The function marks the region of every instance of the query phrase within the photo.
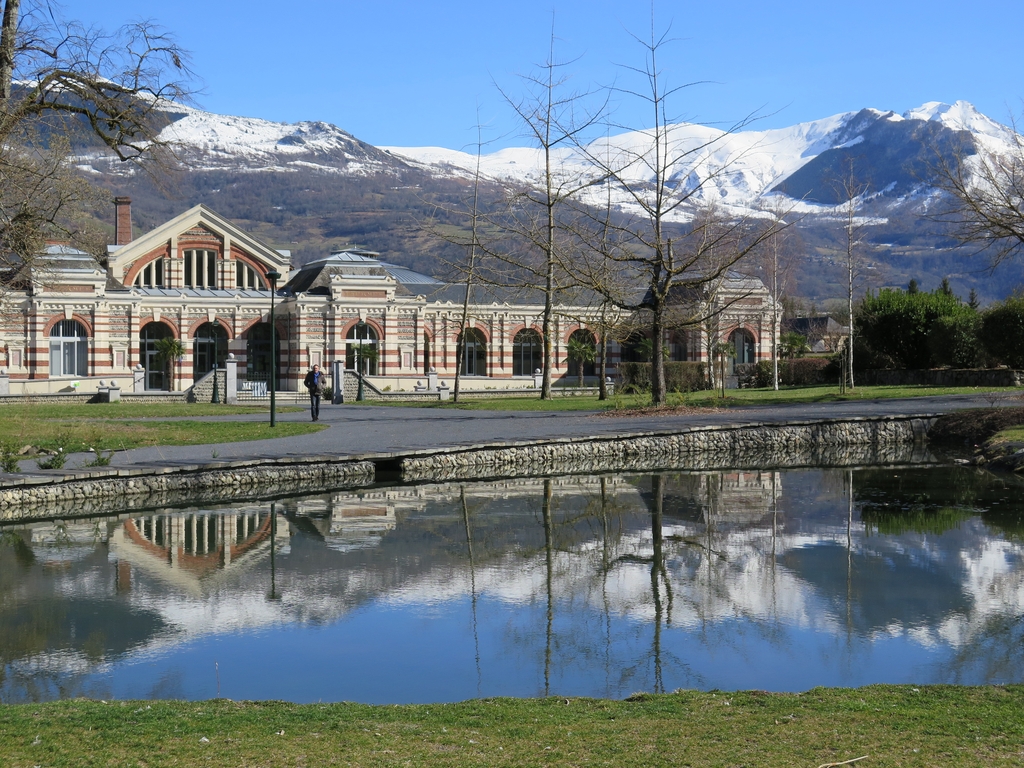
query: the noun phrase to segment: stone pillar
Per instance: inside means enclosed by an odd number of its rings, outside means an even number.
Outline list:
[[[443,380],[437,388],[437,391],[439,395],[439,400],[444,401],[449,400],[450,393],[450,389]]]
[[[133,371],[133,391],[136,393],[141,393],[145,391],[145,370],[141,364],[137,364]]]
[[[236,405],[238,401],[237,394],[237,382],[238,381],[237,372],[238,362],[233,353],[229,353],[225,363],[225,381],[224,404]]]
[[[334,360],[331,364],[331,372],[333,387],[332,404],[339,404],[344,402],[344,361],[340,360]]]
[[[115,379],[111,380],[108,392],[108,402],[119,402],[121,398],[121,390]]]
[[[535,369],[533,375],[534,383],[534,387],[540,389],[543,385],[543,374],[541,369]]]
[[[429,391],[437,391],[438,387],[438,375],[435,367],[431,366],[427,375],[427,387]]]
[[[6,369],[0,369],[0,395],[10,395],[10,377]]]

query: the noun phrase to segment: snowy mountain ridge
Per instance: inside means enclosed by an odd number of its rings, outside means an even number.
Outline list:
[[[996,153],[1008,151],[1014,140],[1013,131],[979,112],[968,102],[958,101],[951,105],[932,101],[900,114],[871,109],[843,113],[783,128],[729,132],[697,124],[681,123],[666,128],[669,157],[675,158],[668,175],[675,182],[702,186],[696,199],[713,199],[728,207],[750,208],[798,171],[829,150],[847,150],[865,142],[865,130],[880,122],[922,121],[936,123],[953,132],[967,131],[981,149]],[[649,154],[654,142],[650,131],[633,131],[602,139],[576,150],[559,150],[555,156],[565,176],[581,178],[595,173],[594,159],[625,170],[622,177],[631,182],[650,182],[653,175],[642,160]],[[538,184],[544,177],[544,156],[540,149],[512,148],[480,156],[480,171],[486,176],[511,183]],[[436,171],[472,176],[478,157],[469,153],[434,147],[384,147],[389,152]]]

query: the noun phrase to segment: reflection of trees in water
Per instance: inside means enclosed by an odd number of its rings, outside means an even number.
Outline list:
[[[1024,680],[1024,623],[1024,615],[1000,615],[990,617],[971,634],[969,641],[960,646],[940,671],[939,681],[950,684],[1002,684]]]
[[[1024,537],[1024,480],[1014,475],[993,473],[971,467],[954,466],[937,469],[910,467],[860,470],[855,473],[855,495],[862,521],[881,534],[894,535],[910,532],[939,534],[957,528],[968,519],[978,515],[989,526],[1013,538]]]
[[[940,567],[961,557],[981,565],[1013,547],[986,537],[981,524],[973,521],[953,537],[920,536],[904,524],[902,538],[863,535],[876,510],[904,514],[944,503],[938,491],[923,502],[921,493],[945,484],[965,498],[1002,503],[1004,520],[1016,509],[996,483],[980,488],[972,476],[946,483],[943,469],[885,495],[889,469],[853,471],[853,497],[848,470],[814,471],[783,478],[776,472],[663,473],[625,480],[615,476],[377,489],[336,495],[306,507],[322,509],[322,517],[295,515],[302,506],[286,499],[277,507],[292,510],[281,534],[290,537],[285,555],[270,545],[243,578],[220,582],[191,602],[180,597],[172,583],[148,583],[152,605],[170,605],[167,616],[203,615],[209,600],[220,609],[256,594],[275,603],[266,615],[276,622],[329,624],[356,608],[394,597],[392,605],[449,602],[459,621],[471,621],[478,693],[484,691],[489,663],[516,665],[541,693],[558,693],[563,681],[586,674],[606,696],[689,685],[705,687],[714,679],[679,648],[699,646],[741,659],[759,642],[785,655],[796,627],[813,627],[824,643],[847,644],[834,663],[854,665],[874,635],[913,630],[936,644],[950,643],[943,622],[954,622],[964,642],[954,675],[969,677],[977,668],[996,681],[1004,668],[1014,675],[1014,657],[998,643],[1020,641],[1020,628],[1004,631],[974,603],[992,579],[982,572],[970,585],[963,572]],[[22,619],[5,601],[24,585],[25,572],[38,581],[48,554],[24,533],[0,538],[0,658],[37,658],[70,646],[58,634],[72,622],[70,601],[39,602],[43,616]],[[339,547],[337,521],[367,509],[386,523],[357,547]],[[105,545],[96,544],[74,568],[102,568],[109,595],[139,614],[117,589]],[[106,636],[90,658],[77,636],[73,652],[89,663],[112,659],[119,641]],[[73,691],[76,678],[68,669],[57,683],[37,674],[32,685]],[[12,625],[46,630],[27,644],[2,633]],[[48,532],[49,547],[70,553],[67,532]],[[794,491],[812,505],[808,516],[789,507]],[[143,644],[160,629],[139,624],[135,631]],[[1015,570],[1000,589],[1010,600]],[[19,682],[19,696],[44,695]],[[156,543],[164,529],[153,523],[151,540]],[[494,657],[486,639],[498,642]],[[52,577],[45,588],[59,592]]]

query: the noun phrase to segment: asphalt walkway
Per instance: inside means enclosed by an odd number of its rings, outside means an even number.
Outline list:
[[[237,443],[137,448],[116,454],[111,466],[126,467],[198,465],[229,461],[323,456],[341,458],[394,455],[428,450],[564,438],[584,440],[588,437],[672,432],[696,426],[794,422],[821,419],[896,415],[934,415],[961,409],[1020,403],[1014,392],[995,397],[991,395],[965,395],[764,406],[740,406],[716,411],[650,416],[607,415],[590,412],[522,412],[439,409],[358,405],[322,405],[320,422],[328,428],[311,435]],[[308,421],[308,412],[278,413],[278,422]],[[231,420],[260,420],[269,418],[265,413],[209,418]]]

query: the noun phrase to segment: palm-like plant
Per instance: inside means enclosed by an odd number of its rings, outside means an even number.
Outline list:
[[[796,332],[788,332],[780,336],[780,349],[782,356],[792,359],[801,357],[811,350],[805,336]]]
[[[184,347],[180,339],[168,336],[159,339],[155,342],[155,346],[157,353],[157,359],[163,367],[168,376],[170,390],[174,391],[174,368],[173,361],[184,356]]]
[[[596,348],[591,339],[569,338],[566,349],[568,361],[576,363],[578,378],[578,386],[582,389],[584,382],[584,365],[595,362],[596,358]]]

